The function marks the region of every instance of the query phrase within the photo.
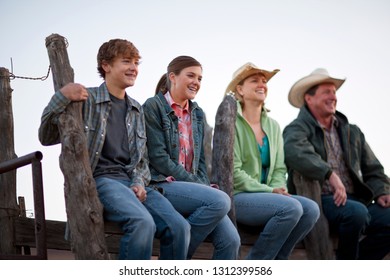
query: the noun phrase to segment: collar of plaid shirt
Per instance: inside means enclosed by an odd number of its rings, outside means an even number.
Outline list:
[[[175,114],[178,118],[179,146],[180,144],[179,162],[189,173],[191,170],[193,158],[193,147],[192,134],[191,115],[189,109],[189,103],[188,100],[184,108],[179,105],[180,104],[175,103],[169,91],[164,95],[164,96],[171,107],[174,110]]]

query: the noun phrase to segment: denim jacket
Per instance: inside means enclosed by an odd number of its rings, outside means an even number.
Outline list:
[[[150,98],[143,104],[146,126],[147,144],[149,155],[149,161],[152,181],[157,182],[166,181],[167,176],[172,176],[179,181],[194,182],[209,185],[205,160],[203,143],[204,131],[204,114],[201,108],[194,102],[189,101],[189,105],[190,109],[192,126],[193,144],[194,156],[192,164],[191,172],[186,171],[184,167],[179,162],[179,150],[178,119],[162,93],[159,93],[155,96]]]
[[[89,155],[92,172],[96,168],[103,146],[106,135],[106,121],[111,109],[111,101],[107,87],[104,82],[100,87],[87,88],[89,95],[88,99],[83,104],[82,115],[84,123],[84,130],[86,134]],[[146,143],[145,123],[142,108],[138,102],[126,95],[126,99],[128,106],[126,118],[130,156],[130,162],[125,168],[131,182],[131,186],[148,186],[150,179],[150,172],[148,166]],[[58,119],[61,113],[64,112],[67,106],[71,101],[64,96],[59,90],[53,96],[42,114],[41,123],[39,130],[39,139],[42,145],[52,145],[60,143],[60,137],[58,127]]]

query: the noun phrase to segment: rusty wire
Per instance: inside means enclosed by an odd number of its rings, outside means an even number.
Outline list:
[[[14,74],[13,71],[12,58],[11,60],[11,72],[9,72],[9,75],[0,75],[0,78],[9,78],[11,80],[18,78],[21,79],[38,80],[45,81],[48,77],[50,73],[51,66],[49,64],[48,70],[46,75],[41,77],[33,77],[19,76]]]
[[[8,76],[4,75],[0,75],[0,78],[8,78],[11,80],[18,78],[20,79],[37,80],[45,81],[49,76],[51,67],[49,64],[48,70],[46,76],[38,77],[34,77],[18,76],[13,73],[13,66],[12,57],[11,59],[11,71]],[[66,48],[68,48],[69,44],[67,39],[64,37],[65,44]]]
[[[50,73],[50,70],[51,68],[49,64],[47,75],[46,73],[46,76],[38,77],[32,77],[20,76],[14,75],[11,71],[9,75],[10,80],[16,79],[17,78],[21,79],[38,80],[45,81],[48,77]]]

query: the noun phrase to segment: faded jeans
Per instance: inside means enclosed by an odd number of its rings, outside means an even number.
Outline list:
[[[245,192],[234,195],[234,201],[235,205],[237,222],[250,226],[262,226],[264,227],[258,238],[245,259],[261,259],[265,260],[282,259],[288,259],[295,245],[305,237],[310,231],[318,219],[320,214],[318,205],[313,201],[305,197],[293,195],[288,196],[272,193],[250,193]]]
[[[190,226],[186,220],[176,211],[167,199],[162,196],[159,192],[149,187],[145,188],[147,192],[147,198],[145,202],[141,203],[136,196],[133,190],[129,186],[131,181],[123,180],[117,180],[104,177],[100,177],[95,180],[99,198],[103,205],[104,209],[104,216],[106,220],[119,223],[124,233],[120,243],[119,259],[150,259],[152,254],[154,236],[160,239],[160,259],[185,259],[187,254],[190,237]]]
[[[187,258],[191,259],[198,246],[208,237],[211,239],[214,249],[212,259],[228,260],[238,258],[238,252],[240,245],[240,237],[235,227],[227,215],[231,205],[230,199],[226,193],[208,186],[197,183],[178,181],[160,183],[159,185],[163,190],[164,195],[172,204],[175,209],[185,217],[191,226],[191,239]]]

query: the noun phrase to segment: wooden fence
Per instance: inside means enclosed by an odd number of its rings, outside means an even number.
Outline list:
[[[46,235],[45,244],[48,249],[69,250],[73,252],[75,259],[109,259],[112,253],[118,252],[119,242],[122,232],[117,225],[103,221],[103,209],[97,195],[96,189],[89,163],[86,138],[82,128],[81,102],[72,102],[61,116],[59,122],[61,145],[60,166],[65,178],[65,200],[68,224],[70,229],[71,237],[69,242],[64,239],[65,223],[45,220],[43,225],[37,226],[36,219],[25,218],[16,200],[16,169],[4,173],[0,172],[0,254],[4,255],[27,254],[22,251],[24,247],[37,247],[36,227],[45,228]],[[234,125],[236,114],[236,102],[233,96],[225,96],[217,111],[213,138],[211,134],[213,130],[206,124],[208,134],[205,138],[205,148],[212,157],[208,157],[208,168],[210,176],[212,182],[218,184],[231,197],[233,206],[229,214],[230,218],[236,223],[233,199],[233,174],[225,170],[233,170],[233,153]],[[0,97],[1,131],[5,132],[0,137],[0,162],[4,163],[17,158],[14,151],[12,105],[12,90],[10,86],[9,73],[7,69],[0,68]],[[49,56],[55,91],[73,80],[74,74],[70,64],[66,48],[65,38],[57,34],[53,34],[46,38],[46,46]],[[299,258],[326,259],[333,258],[332,241],[327,237],[326,231],[316,230],[305,243],[306,251],[299,247],[295,250],[292,258]],[[241,239],[241,256],[245,255],[256,240],[261,229],[238,226]],[[194,258],[210,258],[213,250],[212,245],[208,242],[204,242],[198,250]],[[158,255],[159,242],[155,240],[154,254]],[[326,220],[321,220],[320,229],[327,228]],[[38,255],[38,258],[46,258],[48,255]],[[39,211],[44,218],[44,208]],[[211,138],[214,144],[211,150]],[[316,240],[323,240],[318,245]],[[36,218],[40,215],[36,212]]]

